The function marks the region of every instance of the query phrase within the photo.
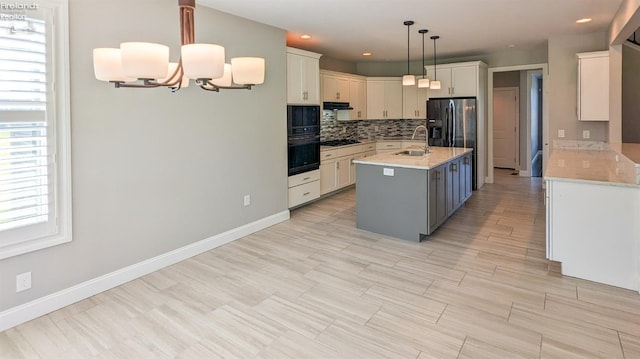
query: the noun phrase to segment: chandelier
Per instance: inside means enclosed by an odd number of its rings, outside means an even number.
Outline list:
[[[181,56],[177,63],[169,62],[169,47],[161,44],[141,42],[122,42],[119,48],[94,48],[93,53],[94,72],[96,79],[113,83],[116,88],[145,88],[168,87],[174,92],[189,85],[189,80],[194,79],[196,85],[205,90],[219,92],[220,89],[249,89],[253,86],[264,82],[265,66],[265,58],[251,57],[240,57],[232,58],[229,64],[225,62],[225,50],[223,46],[213,44],[195,43],[194,22],[195,0],[178,0],[180,12]]]

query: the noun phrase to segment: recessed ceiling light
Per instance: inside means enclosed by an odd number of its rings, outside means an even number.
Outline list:
[[[362,56],[370,56],[373,54],[370,52],[364,52],[363,51]]]
[[[307,34],[304,34],[299,37],[304,40],[308,40],[312,38],[312,36]]]
[[[507,47],[510,48],[514,48],[518,45],[514,44],[508,44]]]
[[[583,18],[578,20],[577,19],[576,23],[581,24],[590,22],[593,20],[590,18]]]

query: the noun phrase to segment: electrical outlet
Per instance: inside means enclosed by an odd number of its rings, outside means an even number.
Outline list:
[[[558,137],[560,138],[564,138],[565,136],[565,130],[563,129],[559,129],[558,132]]]
[[[378,132],[379,130],[379,126],[375,125],[377,126],[374,126],[374,131]]]
[[[21,292],[27,290],[31,288],[31,272],[26,272],[16,276],[16,292]]]
[[[583,139],[590,139],[590,130],[583,130],[583,134],[582,135]]]
[[[251,203],[251,199],[250,195],[245,195],[243,199],[244,206],[249,206]]]
[[[345,134],[347,129],[345,128],[347,127],[343,127],[342,129],[342,133]]]

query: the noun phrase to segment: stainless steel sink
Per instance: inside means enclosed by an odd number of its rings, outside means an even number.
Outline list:
[[[407,156],[421,156],[425,155],[425,150],[421,149],[407,149],[409,150],[404,150],[400,152],[396,153],[396,155]]]

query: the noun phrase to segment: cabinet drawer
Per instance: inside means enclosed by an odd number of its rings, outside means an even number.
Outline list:
[[[376,150],[380,151],[381,150],[401,149],[402,147],[402,141],[382,141],[376,143]]]
[[[368,143],[361,146],[361,151],[364,152],[375,151],[376,149],[376,144],[374,143]]]
[[[289,188],[288,192],[289,198],[288,197],[289,208],[294,207],[320,197],[320,181],[317,180],[312,182]]]
[[[340,157],[348,156],[362,152],[362,148],[361,144],[356,146],[346,146],[335,149],[321,151],[320,156],[321,162],[334,159]]]
[[[288,186],[289,188],[300,185],[310,182],[315,181],[320,179],[320,170],[315,170],[288,177]]]

